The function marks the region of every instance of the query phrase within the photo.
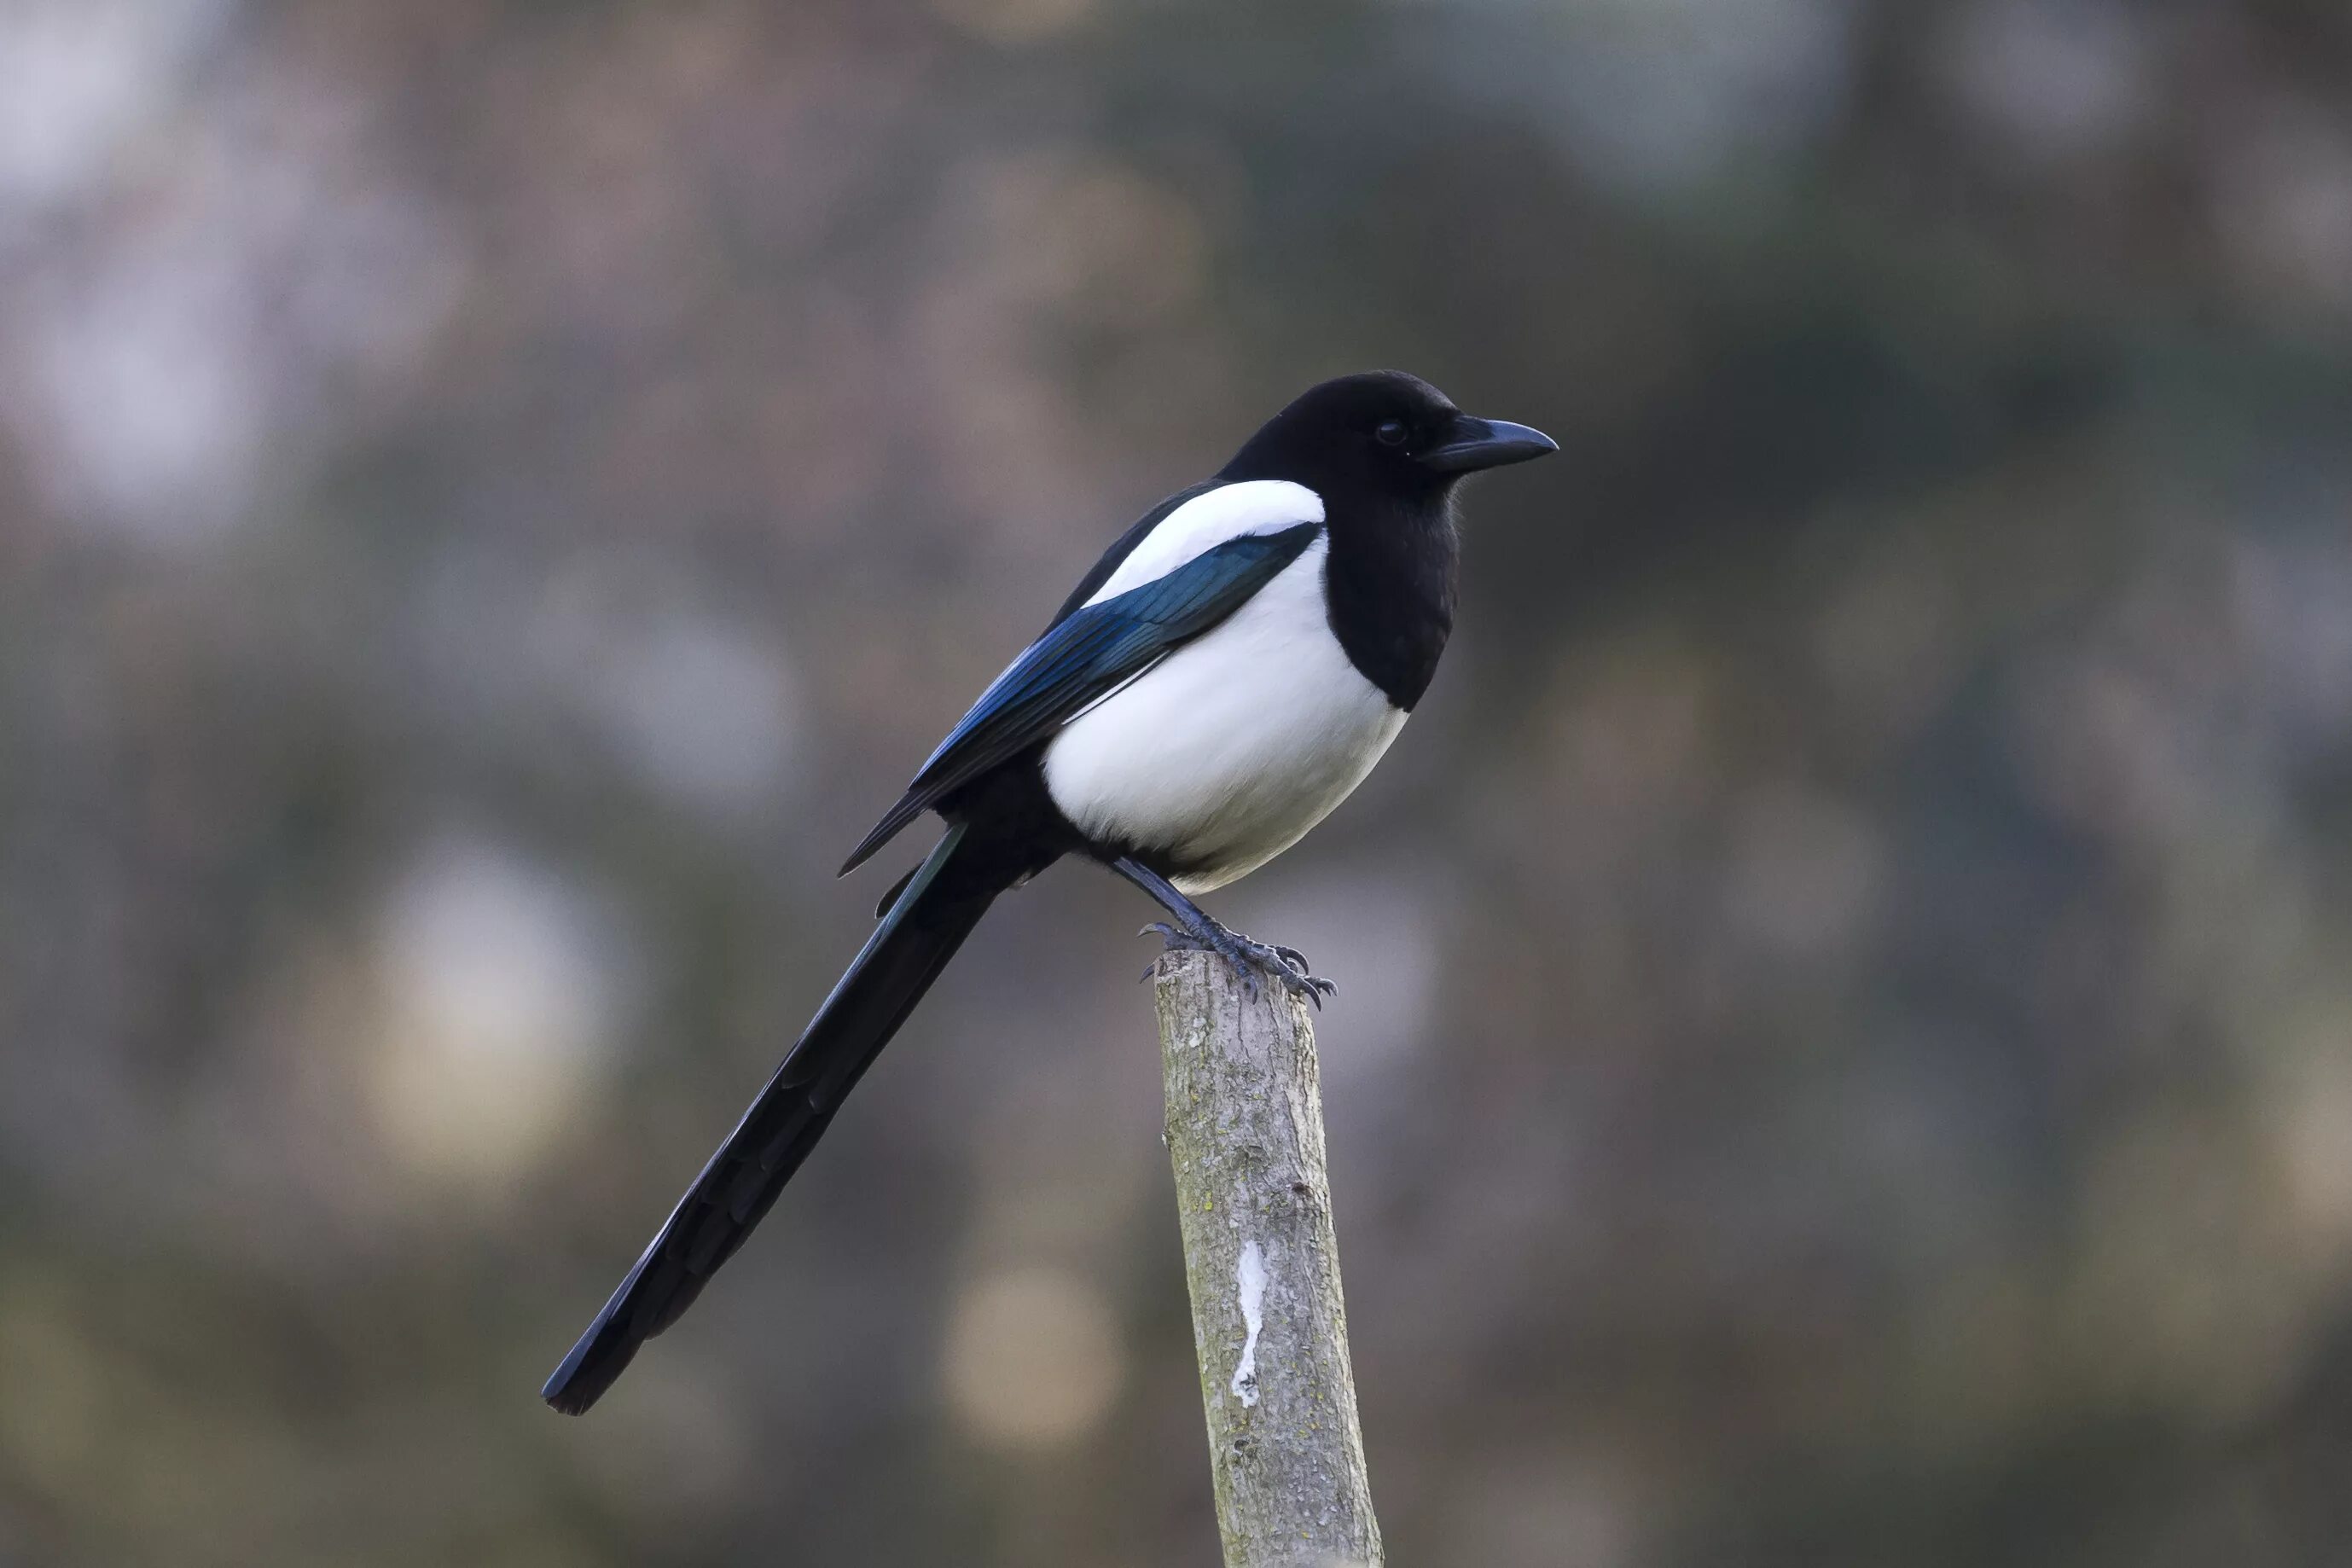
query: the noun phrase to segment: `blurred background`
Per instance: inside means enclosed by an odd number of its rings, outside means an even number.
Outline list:
[[[1081,866],[1003,900],[740,1262],[585,1421],[554,1417],[535,1392],[833,981],[914,841],[848,884],[831,868],[1102,544],[1315,378],[1387,363],[1559,437],[1564,455],[1473,490],[1460,632],[1422,713],[1360,796],[1280,864],[1212,902],[1238,926],[1305,947],[1343,991],[1321,1023],[1338,1207],[1374,1488],[1395,1562],[1455,1565],[2341,1563],[2352,1530],[2352,24],[2340,0],[1494,0],[1268,7],[1112,0],[810,0],[692,4],[12,0],[0,7],[0,1564],[1211,1564],[1217,1548],[1160,1115],[1141,900]]]

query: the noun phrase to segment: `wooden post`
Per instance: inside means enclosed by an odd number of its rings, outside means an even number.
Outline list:
[[[1223,961],[1199,952],[1170,952],[1155,968],[1166,1101],[1166,1138],[1173,1166],[1219,1520],[1227,1568],[1378,1568],[1383,1557],[1371,1504],[1349,1349],[1333,1224],[1315,1041],[1306,1005],[1271,984],[1254,1000]]]

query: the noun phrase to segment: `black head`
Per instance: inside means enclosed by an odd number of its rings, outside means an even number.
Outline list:
[[[1345,376],[1323,383],[1304,393],[1255,434],[1220,474],[1225,479],[1286,479],[1323,491],[1366,489],[1401,497],[1438,499],[1466,473],[1545,456],[1558,448],[1550,439],[1531,427],[1465,415],[1432,384],[1402,372],[1381,371]]]

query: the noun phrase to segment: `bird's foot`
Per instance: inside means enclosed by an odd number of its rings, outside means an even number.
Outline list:
[[[1203,951],[1216,953],[1234,970],[1253,1000],[1259,994],[1261,977],[1272,978],[1293,994],[1303,997],[1319,1008],[1325,997],[1337,994],[1337,984],[1312,974],[1305,955],[1293,947],[1264,944],[1203,917],[1199,926],[1153,922],[1138,934],[1156,932],[1163,936],[1167,951]]]

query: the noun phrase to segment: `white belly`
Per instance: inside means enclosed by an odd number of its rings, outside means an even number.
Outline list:
[[[1044,752],[1045,782],[1058,808],[1089,836],[1160,850],[1196,868],[1173,879],[1190,894],[1235,880],[1290,847],[1350,794],[1391,742],[1407,716],[1354,668],[1328,627],[1323,585],[1327,542],[1320,539],[1226,621],[1066,725]]]

